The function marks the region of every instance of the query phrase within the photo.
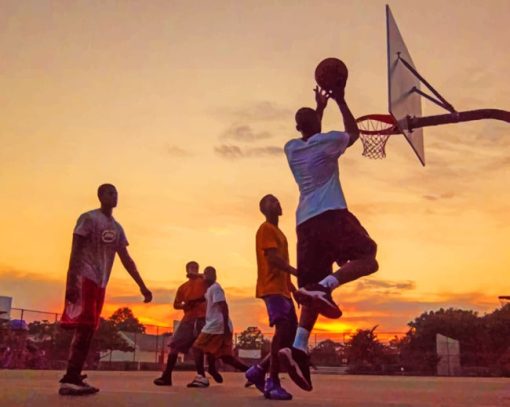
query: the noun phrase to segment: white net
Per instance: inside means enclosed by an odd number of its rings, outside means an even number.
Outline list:
[[[378,134],[374,135],[360,134],[363,146],[363,150],[362,155],[371,159],[382,159],[386,157],[385,150],[385,146],[388,139],[390,135]]]
[[[388,115],[368,115],[357,119],[357,123],[360,130],[360,137],[363,144],[363,156],[373,159],[381,159],[386,157],[385,147],[390,135],[395,134],[395,125],[392,117]]]

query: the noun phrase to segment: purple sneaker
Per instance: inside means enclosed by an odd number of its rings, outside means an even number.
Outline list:
[[[249,382],[254,384],[258,390],[264,393],[265,377],[265,372],[263,368],[258,364],[256,364],[252,366],[245,372],[245,376],[248,381]]]
[[[265,398],[272,400],[292,400],[292,395],[282,388],[280,384],[275,383],[272,378],[268,378],[265,383],[264,394]]]

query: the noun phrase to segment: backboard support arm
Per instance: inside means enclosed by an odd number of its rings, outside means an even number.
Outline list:
[[[498,120],[510,123],[510,111],[506,111],[498,109],[479,109],[467,111],[450,113],[446,114],[421,117],[407,117],[407,123],[410,131],[417,128],[434,126],[438,125],[471,121],[486,119],[491,119]]]
[[[451,113],[455,112],[453,111],[441,101],[431,96],[426,93],[415,87],[413,87],[411,91],[412,92],[416,93],[425,98],[429,100],[435,104],[441,107],[446,110],[450,111]]]
[[[425,94],[425,93],[420,91],[416,88],[413,88],[412,91],[416,92],[437,104],[452,113],[456,112],[455,108],[426,80],[423,76],[421,76],[417,70],[403,58],[401,56],[398,52],[398,59],[412,74],[432,92],[437,98],[441,103],[439,103],[430,96]]]

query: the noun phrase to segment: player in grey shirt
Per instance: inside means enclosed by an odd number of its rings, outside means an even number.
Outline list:
[[[100,208],[85,213],[80,216],[74,229],[71,256],[68,270],[64,312],[61,319],[61,328],[74,329],[66,375],[60,380],[61,385],[59,391],[60,395],[81,395],[95,393],[98,389],[84,382],[81,373],[93,336],[98,324],[104,301],[106,288],[116,253],[120,257],[122,264],[138,285],[146,303],[152,301],[152,294],[145,285],[138,271],[135,263],[127,251],[128,242],[122,227],[112,216],[113,209],[117,206],[118,194],[116,188],[110,184],[103,184],[98,189],[98,197],[101,204]]]

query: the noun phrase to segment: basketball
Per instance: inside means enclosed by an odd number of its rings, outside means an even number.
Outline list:
[[[327,90],[331,90],[336,87],[340,86],[344,88],[348,77],[348,71],[346,65],[340,60],[336,58],[326,58],[318,64],[315,70],[315,79],[317,84],[323,89]]]

